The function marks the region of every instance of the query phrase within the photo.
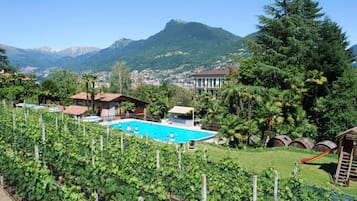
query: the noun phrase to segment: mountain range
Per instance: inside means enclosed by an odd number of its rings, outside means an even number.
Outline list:
[[[41,69],[51,67],[55,67],[59,65],[58,61],[66,57],[73,58],[77,57],[81,55],[92,53],[96,52],[100,50],[99,48],[91,47],[74,47],[68,48],[58,51],[52,48],[48,47],[44,47],[32,49],[23,49],[10,46],[2,44],[0,44],[0,47],[6,50],[6,54],[8,57],[11,64],[15,66],[24,67],[29,66],[41,68]]]
[[[52,67],[67,68],[76,71],[88,70],[97,71],[110,71],[112,64],[116,61],[124,61],[131,70],[156,69],[173,69],[190,70],[196,67],[204,67],[209,68],[217,64],[223,66],[227,64],[231,55],[247,55],[245,39],[254,39],[256,36],[256,32],[245,37],[237,36],[221,28],[214,28],[201,23],[193,22],[185,22],[181,20],[171,20],[166,24],[165,28],[156,34],[144,40],[133,40],[125,38],[116,41],[110,46],[104,49],[100,49],[93,47],[74,47],[59,51],[46,47],[34,49],[22,49],[0,44],[0,47],[4,48],[11,64],[15,66],[24,67],[30,66],[37,67],[38,72]],[[353,50],[357,56],[357,45],[353,45]]]
[[[90,47],[83,47],[69,48],[61,51],[57,51],[47,47],[35,49],[22,49],[0,44],[0,47],[4,48],[11,64],[20,67],[32,66],[43,70],[50,67],[58,67],[69,68],[76,71],[84,70],[101,71],[110,71],[112,64],[116,61],[124,61],[131,70],[154,69],[170,69],[174,68],[191,69],[200,66],[209,67],[218,61],[227,58],[233,54],[245,54],[245,47],[244,38],[233,34],[220,28],[216,28],[195,22],[185,22],[181,20],[171,20],[166,25],[164,29],[156,34],[144,40],[133,40],[124,38],[114,42],[110,47],[101,49]]]

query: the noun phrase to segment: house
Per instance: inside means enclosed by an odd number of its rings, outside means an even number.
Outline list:
[[[231,74],[232,68],[225,68],[221,69],[215,69],[191,75],[194,79],[194,86],[197,94],[200,95],[206,92],[207,92],[211,93],[215,98],[217,95],[217,90],[221,88],[225,78],[227,75]]]
[[[104,120],[105,119],[120,117],[128,117],[135,118],[146,119],[146,106],[148,102],[131,97],[116,93],[99,93],[94,96],[94,109],[93,114],[94,112],[97,116],[101,116]],[[64,113],[70,114],[78,116],[83,116],[91,110],[91,95],[85,92],[81,92],[70,97],[73,102],[73,106],[67,107]],[[135,111],[130,113],[123,110],[119,105],[123,102],[129,102],[134,103],[135,107]],[[73,111],[71,111],[71,107],[73,107]]]

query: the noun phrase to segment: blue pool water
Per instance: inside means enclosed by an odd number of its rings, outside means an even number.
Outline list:
[[[200,140],[212,137],[215,135],[209,132],[202,131],[196,130],[192,130],[164,125],[156,123],[147,122],[141,121],[137,121],[133,120],[133,121],[122,122],[113,124],[112,127],[116,129],[121,129],[125,132],[131,134],[135,134],[139,136],[144,136],[148,135],[148,137],[159,141],[175,143],[183,143],[188,142],[191,140]]]
[[[86,116],[88,117],[83,117],[82,120],[85,121],[100,121],[101,119],[101,117],[97,116]]]

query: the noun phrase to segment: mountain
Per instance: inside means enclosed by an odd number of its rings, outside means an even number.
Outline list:
[[[92,53],[100,50],[99,48],[91,47],[73,47],[58,51],[54,49],[49,47],[45,47],[30,49],[23,49],[10,46],[2,44],[0,44],[0,47],[5,49],[8,57],[11,64],[15,66],[24,67],[30,66],[34,67],[38,67],[40,70],[51,67],[61,67],[63,62],[66,57],[77,57],[81,55]]]
[[[22,49],[6,45],[0,44],[0,47],[5,49],[9,60],[12,65],[22,67],[30,66],[39,67],[46,67],[46,68],[50,67],[57,66],[57,61],[60,57],[60,56],[56,54],[49,48],[45,47],[46,48],[30,49]]]
[[[58,52],[53,48],[49,47],[42,47],[40,48],[29,49],[27,50],[32,50],[44,53],[49,53],[49,54]]]
[[[113,49],[118,48],[122,48],[128,45],[132,42],[134,41],[130,39],[122,38],[124,39],[121,39],[117,41],[114,42],[109,48]]]
[[[244,46],[243,39],[228,32],[220,28],[215,28],[196,22],[185,22],[178,20],[172,20],[168,22],[163,30],[145,40],[134,41],[127,39],[122,39],[116,42],[108,48],[99,51],[83,60],[83,57],[77,57],[65,65],[68,66],[75,66],[81,69],[91,68],[96,71],[103,70],[110,70],[111,65],[116,61],[125,61],[130,69],[140,70],[148,68],[153,69],[169,69],[181,67],[187,69],[199,66],[209,66],[218,60],[223,56],[227,56],[231,53],[233,53]]]
[[[99,48],[93,47],[72,47],[56,52],[56,54],[63,57],[67,56],[71,57],[75,57],[89,53],[96,52],[100,50]]]
[[[212,65],[227,59],[231,54],[244,54],[245,48],[244,38],[235,35],[220,28],[216,28],[195,22],[185,22],[181,20],[171,20],[166,25],[163,30],[152,36],[144,40],[139,40],[121,39],[113,43],[110,47],[99,50],[96,48],[84,48],[76,47],[58,51],[46,47],[37,49],[22,49],[11,47],[5,47],[10,61],[13,65],[26,66],[34,66],[43,69],[53,66],[58,67],[62,67],[77,71],[85,70],[100,71],[110,71],[112,64],[116,61],[125,61],[131,70],[154,69],[172,69],[177,68],[189,70],[199,66],[212,67]]]

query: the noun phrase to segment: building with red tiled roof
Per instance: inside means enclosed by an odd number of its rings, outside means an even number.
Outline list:
[[[148,102],[131,97],[122,94],[116,93],[99,93],[94,96],[94,106],[96,115],[100,116],[104,118],[113,118],[119,116],[125,115],[120,107],[120,103],[125,102],[131,102],[135,104],[135,110],[132,116],[144,119],[146,119],[146,106]],[[78,106],[83,106],[89,108],[91,105],[91,93],[81,92],[70,97],[73,101],[73,105]]]
[[[64,111],[63,112],[63,113],[77,116],[81,116],[85,115],[88,111],[88,107],[86,106],[71,105],[71,106],[66,107]]]
[[[215,97],[216,97],[218,88],[221,88],[225,77],[231,73],[232,69],[227,67],[227,68],[208,70],[210,71],[206,71],[199,73],[191,75],[194,79],[194,86],[197,94],[200,95],[206,92],[212,93],[211,94]]]

